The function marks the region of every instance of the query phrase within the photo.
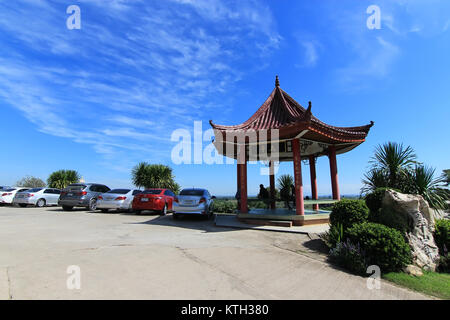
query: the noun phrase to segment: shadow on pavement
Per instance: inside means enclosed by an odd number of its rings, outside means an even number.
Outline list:
[[[157,216],[156,218],[143,222],[131,222],[131,224],[136,224],[155,225],[173,227],[204,231],[205,232],[225,232],[236,231],[235,229],[220,227],[216,227],[214,222],[214,218],[206,219],[202,217],[192,216],[182,216],[175,220],[173,219],[172,215],[167,215],[165,216]]]

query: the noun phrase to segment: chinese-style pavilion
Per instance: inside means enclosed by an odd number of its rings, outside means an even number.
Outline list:
[[[310,101],[307,110],[280,88],[279,80],[277,75],[274,89],[268,98],[256,112],[248,120],[241,124],[230,126],[218,125],[210,121],[215,133],[215,146],[220,154],[238,160],[237,171],[237,186],[241,196],[240,213],[247,213],[247,161],[252,160],[262,160],[269,161],[270,167],[270,185],[272,197],[274,195],[275,181],[273,166],[273,161],[293,161],[294,169],[296,208],[296,215],[305,216],[301,160],[309,161],[311,181],[312,199],[317,201],[313,209],[318,209],[318,196],[315,165],[317,157],[328,156],[330,165],[332,194],[334,200],[340,200],[336,155],[348,152],[364,142],[374,122],[364,126],[352,127],[338,127],[329,125],[321,121],[312,115],[312,106]],[[257,159],[250,159],[249,152],[256,145],[257,151]],[[244,135],[245,139],[237,139],[238,135]],[[256,141],[248,138],[252,136],[256,137]],[[275,202],[270,205],[275,209]],[[263,148],[265,152],[260,152]]]

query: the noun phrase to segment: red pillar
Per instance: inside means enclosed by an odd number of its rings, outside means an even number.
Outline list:
[[[312,199],[314,200],[318,200],[317,180],[316,177],[315,157],[312,155],[309,156],[310,173],[311,181]],[[319,206],[318,204],[314,204],[313,206],[313,210],[319,210]]]
[[[247,196],[247,162],[245,152],[245,146],[243,146],[239,148],[238,160],[238,163],[240,175],[241,206],[240,211],[242,213],[248,213]]]
[[[237,164],[237,189],[240,189],[240,176],[241,174],[240,169],[241,167],[239,165],[239,161]]]
[[[296,205],[296,215],[304,215],[304,211],[303,188],[302,178],[301,163],[301,158],[300,143],[299,139],[293,139],[292,142],[293,157],[294,167],[295,189]]]
[[[333,199],[338,200],[340,200],[339,186],[338,179],[338,172],[337,168],[336,151],[335,146],[331,146],[329,147],[329,151],[330,171],[331,175],[332,191]]]
[[[274,167],[274,163],[275,162],[271,161],[269,163],[270,177],[269,175],[270,183],[270,189],[271,205],[271,209],[276,209],[275,194],[275,184]]]

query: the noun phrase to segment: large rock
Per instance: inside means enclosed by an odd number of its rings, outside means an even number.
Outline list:
[[[422,196],[404,194],[391,190],[387,190],[383,199],[382,204],[383,210],[388,210],[402,216],[409,224],[409,231],[406,235],[412,250],[413,261],[414,265],[427,270],[435,271],[436,264],[439,260],[439,253],[433,237],[435,215],[434,211],[423,198]]]

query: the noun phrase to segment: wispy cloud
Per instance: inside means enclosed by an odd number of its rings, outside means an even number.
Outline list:
[[[223,2],[218,0],[204,1],[173,0],[169,1],[87,0],[78,1],[82,14],[82,30],[66,30],[66,1],[30,1],[0,2],[0,45],[5,52],[0,59],[0,98],[5,104],[18,109],[39,131],[89,145],[106,159],[126,151],[123,161],[131,162],[140,157],[160,159],[170,157],[170,150],[164,153],[152,152],[167,145],[172,128],[192,126],[193,120],[208,120],[210,113],[230,112],[224,108],[217,108],[227,100],[225,93],[243,76],[239,65],[250,58],[254,67],[259,67],[271,48],[277,48],[280,40],[270,9],[259,2],[251,0]]]

